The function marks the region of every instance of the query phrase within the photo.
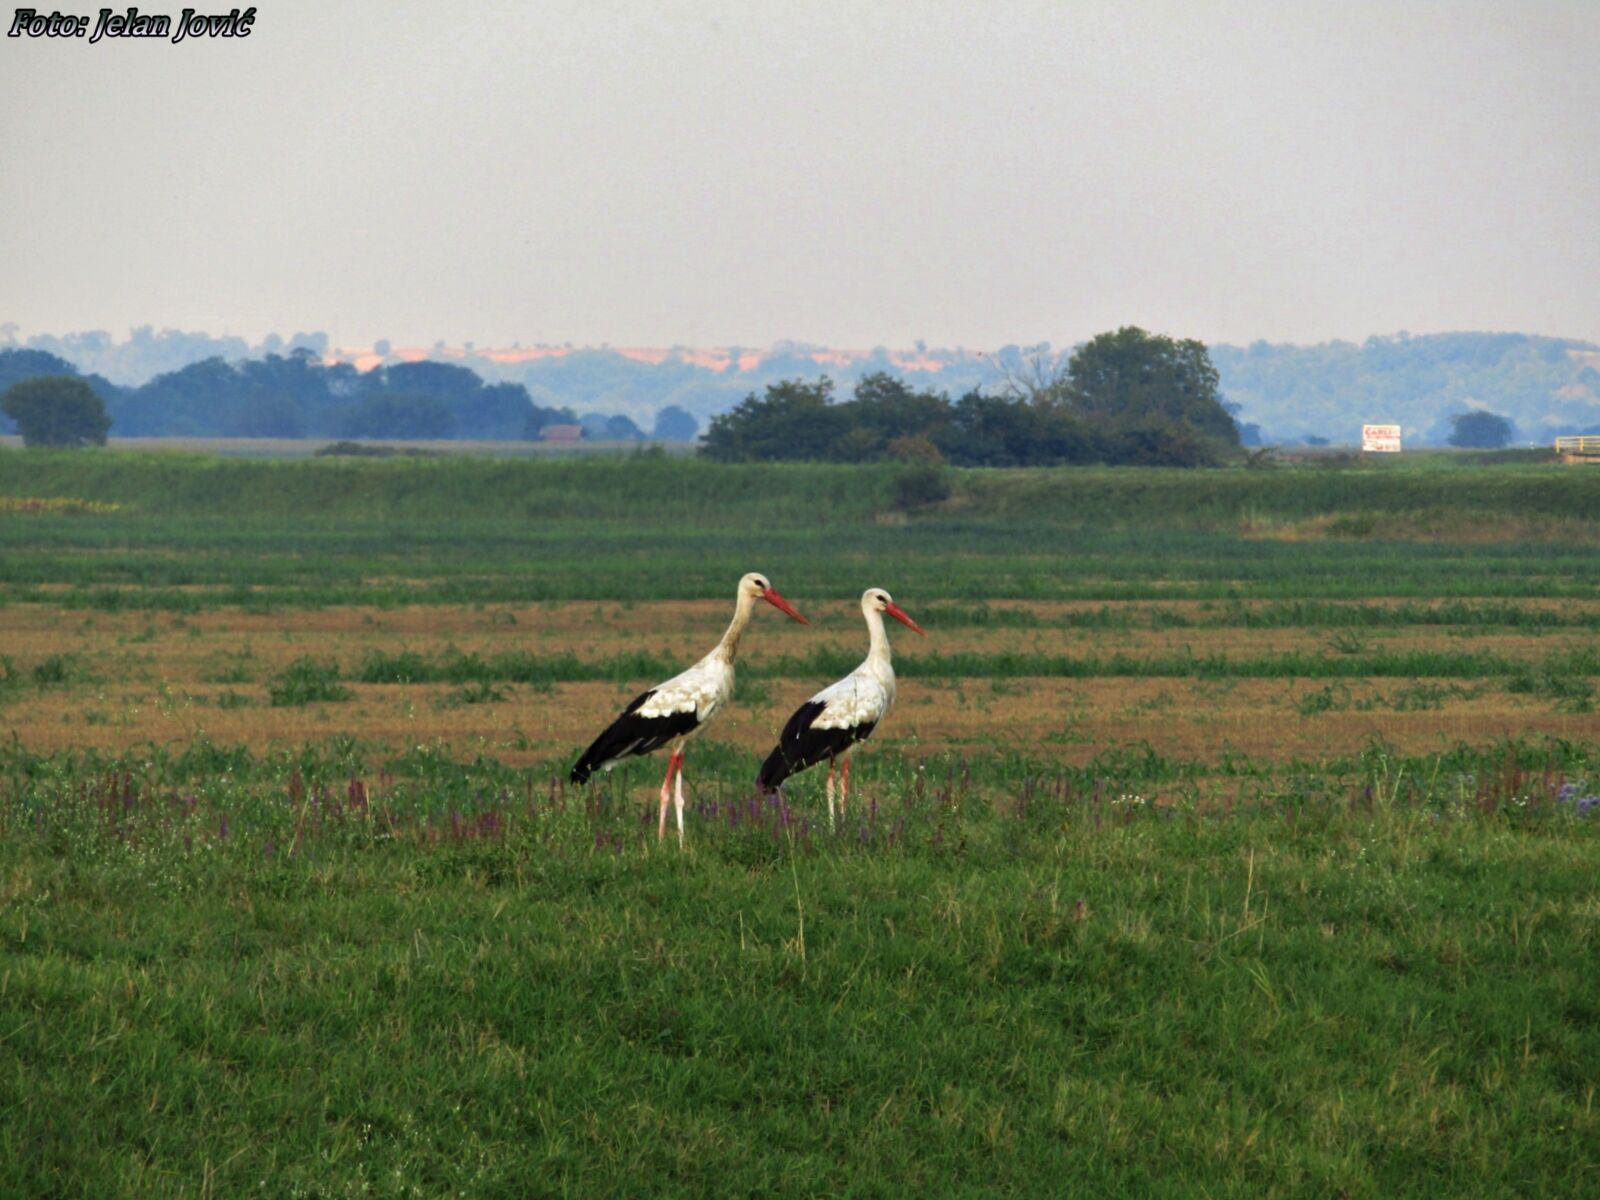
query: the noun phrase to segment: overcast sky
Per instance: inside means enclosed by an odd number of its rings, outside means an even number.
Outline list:
[[[1209,341],[1316,341],[1406,331],[1506,330],[1600,339],[1600,4],[1591,0],[1087,3],[734,0],[322,4],[263,3],[249,38],[198,42],[0,39],[0,316],[29,334],[149,324],[248,336],[324,329],[340,345],[545,342],[764,346],[780,338],[844,347],[1072,342],[1124,323]],[[177,17],[184,5],[153,1],[140,10]],[[99,2],[40,4],[92,16]]]

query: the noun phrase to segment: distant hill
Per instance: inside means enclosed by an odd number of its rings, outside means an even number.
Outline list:
[[[1495,412],[1514,421],[1518,440],[1543,442],[1559,434],[1600,431],[1600,346],[1576,341],[1503,333],[1452,333],[1439,335],[1374,337],[1362,343],[1334,342],[1313,346],[1271,345],[1260,341],[1246,348],[1214,346],[1209,349],[1229,401],[1240,406],[1240,419],[1260,423],[1269,441],[1290,441],[1310,434],[1343,443],[1357,439],[1361,422],[1401,423],[1407,440],[1441,444],[1450,433],[1450,416],[1476,409]]]
[[[512,410],[516,402],[544,412],[627,418],[647,432],[666,408],[693,415],[700,427],[771,383],[829,375],[845,393],[862,376],[880,371],[952,397],[995,385],[1033,361],[1060,362],[1064,356],[1047,344],[985,351],[931,348],[848,350],[784,342],[765,348],[472,347],[333,347],[324,333],[269,336],[256,346],[237,338],[141,327],[120,343],[103,331],[17,339],[15,326],[0,327],[0,379],[8,381],[52,355],[88,376],[112,408],[116,435],[199,432],[291,436],[380,428],[393,415],[405,426],[465,436],[516,436],[525,425]],[[1401,333],[1359,343],[1211,345],[1223,392],[1242,424],[1259,426],[1263,441],[1284,443],[1311,437],[1353,442],[1365,421],[1399,422],[1409,444],[1440,443],[1449,433],[1451,415],[1475,409],[1494,411],[1514,421],[1519,440],[1545,441],[1556,434],[1600,431],[1600,345],[1512,333],[1458,333],[1412,336]],[[489,386],[479,391],[461,374],[428,375],[427,362],[468,370]],[[424,402],[438,384],[452,420]],[[351,405],[358,392],[366,402],[358,414]]]

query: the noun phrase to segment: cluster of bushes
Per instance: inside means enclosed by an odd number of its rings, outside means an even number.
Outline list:
[[[1041,466],[1090,463],[1189,466],[1214,465],[1240,446],[1239,430],[1217,392],[1217,375],[1201,343],[1175,340],[1130,327],[1098,337],[1079,348],[1066,363],[1029,381],[1013,375],[999,395],[975,390],[952,402],[943,392],[919,391],[884,373],[860,379],[849,400],[836,401],[831,380],[781,382],[713,420],[701,452],[718,461],[899,461],[924,467],[946,462],[964,466]]]
[[[314,457],[349,457],[372,458],[412,457],[440,457],[442,452],[414,447],[397,447],[388,445],[342,440],[322,446],[314,452]]]

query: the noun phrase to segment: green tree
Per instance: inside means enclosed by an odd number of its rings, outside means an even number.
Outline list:
[[[646,436],[643,430],[629,417],[624,414],[610,414],[599,412],[587,412],[580,417],[579,422],[583,427],[587,438],[610,441],[644,440]]]
[[[1448,438],[1448,444],[1461,448],[1496,449],[1504,447],[1511,441],[1514,431],[1513,423],[1503,416],[1482,410],[1454,415],[1451,419],[1452,431]]]
[[[432,395],[395,394],[381,392],[366,397],[343,413],[337,432],[341,438],[385,438],[405,440],[442,440],[452,438],[456,431],[455,417],[443,401]]]
[[[1223,405],[1219,392],[1219,376],[1203,343],[1193,339],[1178,340],[1130,326],[1097,336],[1075,350],[1068,362],[1059,395],[1080,418],[1124,431],[1140,430],[1152,436],[1174,426],[1188,426],[1195,433],[1231,448],[1239,445],[1239,429]]]
[[[547,407],[534,404],[526,418],[522,433],[522,440],[534,441],[539,440],[543,429],[549,426],[579,424],[578,419],[571,409],[566,407]]]
[[[843,406],[831,404],[833,383],[825,376],[812,385],[794,379],[768,385],[762,399],[752,394],[730,412],[713,417],[700,451],[707,457],[719,461],[827,460],[834,442],[850,428]]]
[[[13,349],[0,351],[0,395],[11,386],[28,379],[44,376],[74,376],[78,373],[72,363],[54,354],[34,349]]]
[[[942,466],[945,460],[943,454],[930,438],[922,434],[908,434],[895,438],[886,445],[883,456],[888,460],[912,465],[931,466]]]
[[[1031,398],[990,395],[973,390],[954,404],[949,425],[931,438],[950,463],[961,466],[1044,466],[1095,461],[1098,456],[1097,440],[1087,426],[1067,411],[1066,406],[1044,394]]]
[[[26,380],[11,386],[0,400],[0,410],[14,421],[26,446],[64,446],[77,447],[90,444],[104,445],[111,423],[103,402],[86,381],[70,376],[48,376]]]
[[[947,397],[930,391],[916,392],[904,382],[883,372],[875,372],[862,377],[855,385],[851,400],[842,406],[852,427],[869,431],[875,439],[875,456],[880,455],[891,441],[903,437],[919,436],[930,438],[949,424],[951,407]]]
[[[695,440],[699,432],[699,422],[692,414],[679,405],[669,405],[657,411],[653,436],[658,440],[691,442]]]

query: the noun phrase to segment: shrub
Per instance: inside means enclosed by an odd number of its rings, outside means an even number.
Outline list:
[[[1116,429],[1105,438],[1105,460],[1118,465],[1192,467],[1215,465],[1220,462],[1219,447],[1190,426],[1176,422],[1166,422]]]
[[[944,456],[938,448],[926,435],[920,434],[898,436],[890,441],[885,448],[885,457],[892,461],[913,465],[922,465],[941,466],[945,461]]]
[[[269,684],[270,704],[275,707],[301,706],[312,703],[342,701],[352,698],[353,692],[340,683],[340,671],[336,663],[303,656],[292,663]]]
[[[893,483],[893,503],[897,509],[907,512],[939,503],[949,498],[953,490],[946,469],[933,464],[910,465],[898,473]]]
[[[92,444],[104,445],[111,422],[102,400],[86,381],[68,376],[48,376],[30,379],[14,384],[0,398],[0,410],[14,421],[26,446],[79,447]]]
[[[396,447],[365,444],[348,440],[339,440],[321,447],[314,452],[316,457],[333,456],[376,457],[391,457],[398,453]]]
[[[75,671],[70,655],[54,654],[44,659],[33,667],[31,677],[36,687],[42,688],[70,683],[74,677]]]

